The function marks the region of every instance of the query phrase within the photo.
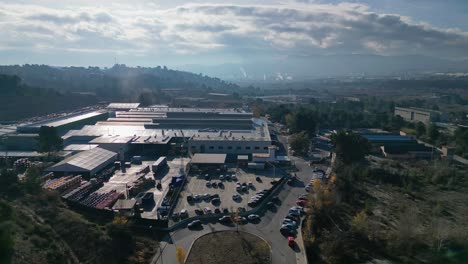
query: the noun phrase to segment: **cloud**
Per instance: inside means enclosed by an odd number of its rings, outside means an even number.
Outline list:
[[[468,33],[455,29],[437,28],[427,24],[413,22],[410,18],[394,14],[381,14],[370,11],[366,5],[352,3],[330,4],[318,4],[311,1],[295,1],[283,3],[264,5],[206,4],[188,4],[169,9],[159,9],[154,5],[136,7],[120,3],[115,6],[107,7],[86,5],[71,9],[56,9],[51,6],[44,6],[21,4],[4,4],[0,9],[0,31],[2,35],[0,42],[0,49],[28,49],[39,52],[46,49],[50,52],[57,50],[66,50],[76,52],[114,52],[139,55],[152,54],[188,54],[204,56],[208,54],[229,54],[253,60],[259,53],[265,56],[289,55],[340,54],[365,54],[398,55],[415,54],[454,58],[468,57]]]
[[[50,13],[43,13],[31,15],[25,18],[28,19],[46,22],[50,22],[58,25],[65,24],[75,24],[81,22],[111,23],[112,22],[112,18],[109,14],[102,12],[94,14],[90,14],[86,12],[82,12],[79,14],[73,15],[62,15]]]

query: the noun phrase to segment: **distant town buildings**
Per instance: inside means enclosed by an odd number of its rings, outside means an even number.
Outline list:
[[[426,109],[414,108],[395,107],[394,115],[396,116],[400,116],[405,120],[411,122],[421,122],[427,124],[431,122],[445,121],[447,116],[443,113],[439,111],[430,110]]]
[[[372,144],[374,153],[381,153],[384,157],[388,158],[397,159],[429,159],[434,158],[434,149],[423,144],[419,143],[414,139],[410,137],[393,134],[380,133],[376,133],[370,134],[362,134],[362,136],[368,140]]]

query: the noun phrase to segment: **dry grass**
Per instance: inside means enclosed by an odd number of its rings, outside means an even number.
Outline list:
[[[187,264],[196,264],[200,263],[209,264],[216,264],[220,263],[227,264],[236,264],[240,263],[245,264],[264,264],[271,263],[271,259],[270,248],[265,241],[254,235],[242,232],[228,231],[208,234],[200,238],[194,243],[187,259]]]

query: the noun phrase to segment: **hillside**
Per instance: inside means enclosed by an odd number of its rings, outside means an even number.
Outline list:
[[[434,167],[426,161],[415,162],[371,161],[367,164],[356,164],[348,166],[339,165],[336,169],[336,175],[326,186],[314,185],[314,195],[311,199],[311,208],[305,224],[305,241],[308,248],[309,261],[313,263],[452,263],[466,263],[468,259],[468,231],[466,224],[468,217],[466,208],[468,187],[466,170],[441,162],[437,163]]]
[[[0,121],[13,121],[30,117],[45,115],[58,112],[74,110],[83,107],[98,103],[97,97],[91,94],[83,94],[68,92],[62,92],[49,88],[39,88],[24,84],[18,76],[0,75]]]
[[[53,67],[45,65],[31,65],[27,64],[21,66],[17,65],[7,66],[0,66],[0,74],[15,75],[21,78],[25,84],[37,87],[50,88],[60,91],[85,92],[92,92],[103,98],[118,98],[129,93],[144,89],[151,90],[170,89],[175,88],[193,90],[204,89],[231,90],[237,88],[237,85],[227,83],[219,79],[187,72],[174,70],[159,66],[154,68],[144,67],[128,67],[124,65],[115,65],[111,68],[87,67]]]
[[[0,263],[23,264],[33,263],[38,264],[60,264],[91,263],[95,264],[122,263],[134,264],[147,263],[154,254],[157,247],[157,242],[149,237],[136,236],[130,231],[131,223],[119,218],[98,217],[97,212],[91,213],[78,213],[69,209],[61,200],[56,192],[42,190],[37,179],[38,175],[28,174],[25,182],[17,182],[15,174],[2,170],[0,180]]]

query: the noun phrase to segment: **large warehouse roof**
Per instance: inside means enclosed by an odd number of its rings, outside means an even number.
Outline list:
[[[57,118],[41,121],[21,126],[26,128],[29,127],[39,128],[42,126],[57,127],[76,122],[95,117],[102,115],[106,113],[105,111],[99,110],[100,111],[95,111],[84,113],[80,113],[64,116]]]
[[[97,147],[96,148],[86,151],[81,152],[60,162],[53,166],[48,168],[47,171],[73,172],[79,172],[83,171],[88,172],[94,170],[103,164],[115,159],[117,153]]]
[[[200,153],[196,153],[192,158],[191,163],[194,164],[224,164],[226,159],[227,154],[210,154]]]
[[[141,104],[137,103],[111,103],[106,107],[109,109],[132,109],[139,108],[137,107]]]

